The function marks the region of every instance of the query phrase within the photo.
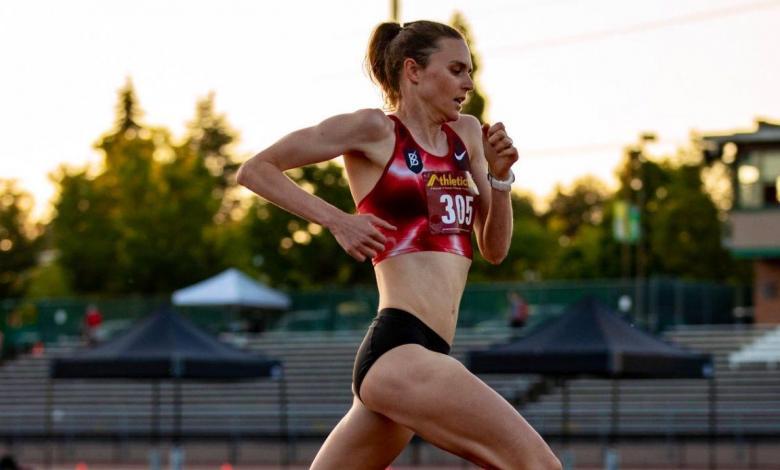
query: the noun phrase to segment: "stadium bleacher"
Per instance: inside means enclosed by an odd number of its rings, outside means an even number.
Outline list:
[[[279,358],[285,363],[288,429],[295,436],[324,436],[349,408],[352,399],[350,390],[352,361],[364,331],[339,331],[335,332],[269,332],[243,340],[245,347]],[[780,422],[780,374],[770,368],[733,369],[729,367],[729,356],[768,332],[770,327],[737,325],[678,327],[667,332],[666,339],[692,349],[715,354],[716,362],[718,432],[730,435],[776,433]],[[53,383],[51,430],[71,436],[106,434],[121,436],[148,436],[153,426],[151,382],[60,380]],[[215,383],[184,382],[181,386],[182,408],[182,431],[189,436],[247,436],[280,434],[279,382],[271,379],[247,382]],[[706,380],[620,380],[619,428],[620,434],[689,435],[706,433],[709,425],[708,384]],[[6,436],[40,435],[46,432],[47,364],[51,357],[68,353],[78,346],[77,340],[46,348],[42,356],[25,355],[0,367],[0,389],[6,399],[0,402],[0,428]],[[569,381],[570,399],[569,431],[573,434],[606,435],[610,432],[612,382],[606,380],[583,378]],[[562,388],[554,386],[536,400],[521,405],[520,411],[541,433],[556,434],[561,430]],[[452,354],[462,361],[466,351],[508,339],[510,332],[507,328],[498,327],[490,329],[459,330]],[[482,376],[484,380],[513,403],[521,403],[540,378],[532,376]],[[164,436],[174,433],[173,383],[160,383],[160,428]]]

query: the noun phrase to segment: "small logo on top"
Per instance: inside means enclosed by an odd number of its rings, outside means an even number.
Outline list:
[[[404,151],[407,167],[413,172],[418,174],[422,171],[423,167],[422,161],[416,149],[408,149]]]
[[[469,159],[465,157],[467,154],[467,150],[461,142],[455,142],[454,155],[454,162],[457,168],[461,170],[469,170],[470,164]]]

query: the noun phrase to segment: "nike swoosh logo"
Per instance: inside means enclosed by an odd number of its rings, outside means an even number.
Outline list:
[[[466,153],[465,149],[463,152],[459,154],[456,152],[454,155],[456,160],[462,160],[464,157]]]

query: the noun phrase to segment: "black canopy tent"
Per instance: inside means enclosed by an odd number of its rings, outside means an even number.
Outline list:
[[[165,308],[140,321],[133,327],[115,339],[90,349],[80,351],[68,357],[53,358],[50,362],[49,375],[50,379],[128,379],[151,380],[153,384],[153,404],[152,437],[156,445],[159,438],[159,381],[172,379],[174,387],[174,444],[179,446],[181,435],[181,394],[180,385],[182,380],[219,381],[242,380],[271,377],[279,380],[280,432],[282,436],[287,436],[285,382],[282,364],[277,360],[245,352],[219,341],[170,309]],[[50,410],[54,383],[50,380],[47,404],[47,427],[51,430]]]
[[[470,351],[467,356],[467,366],[473,372],[479,374],[537,374],[559,378],[562,384],[562,435],[565,443],[568,437],[569,406],[566,379],[581,376],[594,376],[612,379],[612,414],[610,440],[614,441],[617,431],[618,399],[618,378],[710,378],[710,383],[710,437],[714,435],[716,423],[715,406],[716,391],[711,356],[690,351],[664,341],[633,326],[611,309],[592,297],[587,297],[569,306],[560,317],[540,327],[529,335],[506,343],[494,345],[485,350]]]
[[[524,373],[563,376],[593,375],[618,378],[694,378],[709,377],[712,365],[711,356],[692,352],[659,339],[635,327],[621,318],[611,309],[592,297],[587,297],[567,308],[559,318],[544,325],[530,335],[508,343],[495,345],[484,351],[470,351],[468,357],[468,365],[472,371],[482,373]]]

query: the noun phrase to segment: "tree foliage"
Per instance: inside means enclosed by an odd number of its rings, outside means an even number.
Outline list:
[[[543,218],[549,234],[554,238],[555,249],[542,270],[543,277],[549,279],[587,279],[619,276],[619,259],[613,255],[619,252],[616,242],[612,239],[611,222],[608,209],[611,204],[611,199],[605,184],[593,176],[585,176],[575,181],[569,188],[557,187]]]
[[[20,296],[24,292],[25,286],[25,271],[34,266],[40,240],[30,219],[30,210],[33,203],[31,195],[20,189],[15,180],[0,179],[0,298]]]
[[[639,242],[639,250],[643,266],[638,268],[634,259],[634,271],[640,270],[642,275],[664,275],[700,279],[724,280],[729,279],[746,281],[745,272],[722,245],[723,224],[712,197],[705,189],[702,175],[704,168],[701,163],[687,162],[675,162],[671,157],[659,160],[646,158],[641,148],[632,147],[626,150],[626,157],[618,172],[620,184],[617,195],[638,205],[641,213],[641,236]]]
[[[574,237],[583,225],[597,226],[603,221],[605,201],[609,198],[605,184],[593,176],[585,176],[575,181],[569,190],[557,186],[545,217],[548,226],[556,232],[568,237]]]
[[[230,183],[229,174],[235,167],[227,148],[236,137],[223,118],[213,111],[213,95],[199,102],[195,117],[181,143],[175,143],[167,129],[144,126],[140,122],[141,111],[130,82],[120,92],[117,119],[114,128],[99,139],[94,147],[103,154],[103,167],[96,176],[90,176],[87,170],[73,171],[62,170],[58,178],[60,193],[53,222],[54,242],[59,251],[61,264],[68,273],[76,292],[143,293],[167,292],[211,275],[224,266],[223,257],[217,252],[219,225],[230,220],[232,205],[226,196],[234,184]]]
[[[197,102],[194,116],[181,139],[174,138],[166,128],[146,126],[131,82],[120,89],[115,124],[94,145],[104,158],[101,168],[61,169],[54,179],[59,188],[54,217],[41,238],[28,229],[29,198],[12,183],[0,181],[0,295],[23,295],[26,279],[30,278],[28,296],[63,295],[68,293],[139,294],[165,293],[205,278],[229,266],[238,267],[278,287],[307,288],[328,285],[373,285],[374,277],[370,261],[359,263],[346,254],[330,233],[259,198],[240,196],[233,177],[238,166],[232,147],[238,135],[215,109],[213,93]],[[629,148],[617,173],[620,186],[612,191],[594,177],[582,178],[567,188],[557,187],[545,210],[537,210],[531,197],[512,193],[514,228],[509,255],[498,267],[475,255],[470,281],[613,278],[622,275],[623,255],[631,253],[631,274],[639,271],[636,252],[642,252],[641,274],[677,276],[699,279],[747,279],[745,265],[734,261],[720,243],[722,225],[718,210],[702,182],[702,166],[690,160],[683,163],[646,158],[642,146]],[[341,165],[334,161],[288,171],[286,175],[302,188],[349,213],[356,211]],[[612,238],[613,203],[623,199],[640,205],[642,232],[639,248],[628,249]],[[45,238],[58,257],[55,262],[30,270]],[[463,18],[457,15],[453,21],[469,37]]]
[[[55,205],[56,213],[51,223],[53,245],[58,252],[59,262],[65,270],[72,287],[76,292],[108,292],[116,290],[111,288],[112,274],[116,273],[116,267],[119,233],[111,219],[112,213],[117,211],[110,190],[105,185],[104,179],[91,178],[84,169],[73,173],[61,167],[60,174],[55,178],[59,187],[59,195]]]

